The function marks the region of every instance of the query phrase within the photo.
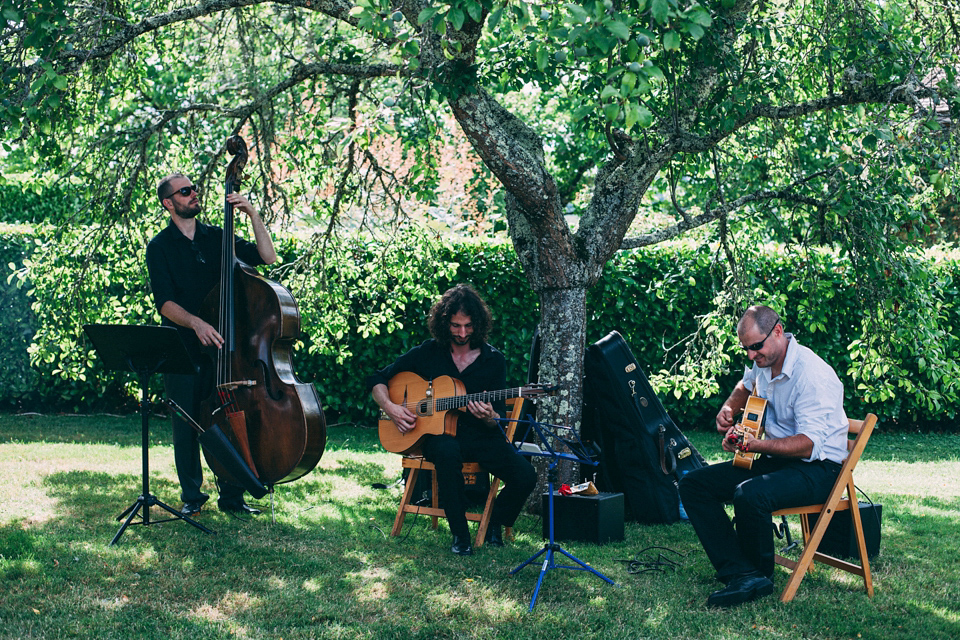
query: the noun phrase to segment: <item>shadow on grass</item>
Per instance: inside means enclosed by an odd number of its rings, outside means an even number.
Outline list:
[[[142,437],[142,421],[139,414],[126,416],[98,415],[87,416],[22,414],[24,415],[0,414],[0,443],[18,442],[25,443],[42,442],[53,443],[102,444],[122,446],[140,446]],[[173,444],[169,418],[153,414],[149,420],[150,445],[168,445]]]
[[[140,446],[142,437],[142,420],[139,414],[120,416],[109,415],[75,416],[70,415],[58,416],[34,414],[0,414],[0,444],[12,442],[29,443],[39,442],[50,443],[107,444],[122,446]],[[348,450],[359,453],[381,453],[377,429],[368,427],[343,425],[327,428],[326,451]],[[154,414],[148,418],[150,445],[172,445],[172,436],[169,416]]]
[[[907,638],[952,638],[960,636],[956,608],[960,575],[954,561],[960,548],[956,535],[960,501],[885,496],[882,551],[873,563],[877,595],[868,600],[856,578],[819,567],[802,583],[797,599],[786,605],[770,597],[731,612],[706,609],[704,599],[716,587],[713,572],[689,526],[627,526],[626,541],[601,546],[570,543],[563,546],[619,583],[613,588],[589,573],[558,570],[548,572],[533,615],[526,613],[540,568],[532,565],[512,577],[507,573],[542,547],[539,520],[525,515],[517,524],[517,540],[505,549],[480,548],[470,559],[450,555],[447,526],[431,532],[428,518],[409,519],[402,538],[387,537],[396,510],[398,490],[371,490],[372,483],[385,481],[383,466],[361,459],[344,461],[335,471],[316,473],[277,489],[277,523],[268,515],[239,519],[208,507],[197,518],[217,533],[208,536],[181,521],[129,528],[117,546],[107,546],[120,524],[114,518],[140,495],[141,477],[82,471],[57,472],[45,477],[44,488],[58,501],[57,518],[38,525],[10,524],[0,527],[0,571],[7,589],[0,609],[1,637],[182,638],[282,637],[287,638],[558,638],[716,637]],[[651,545],[670,547],[683,555],[682,567],[672,572],[628,575],[622,561]],[[151,491],[161,499],[178,494],[176,483],[151,478]],[[782,589],[787,575],[779,569],[774,582]]]

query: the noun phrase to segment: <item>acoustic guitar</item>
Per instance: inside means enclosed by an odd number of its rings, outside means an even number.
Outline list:
[[[401,433],[386,413],[381,410],[379,418],[379,436],[382,446],[388,451],[396,453],[408,453],[416,450],[424,436],[446,434],[455,436],[458,414],[456,410],[465,407],[470,401],[491,402],[519,397],[532,398],[555,394],[559,387],[536,383],[514,388],[470,394],[466,394],[463,383],[449,376],[442,376],[427,381],[412,372],[400,372],[388,382],[389,396],[392,402],[402,405],[418,416],[414,428],[406,433]]]
[[[748,397],[740,423],[733,427],[729,439],[739,448],[734,452],[733,465],[740,468],[750,469],[757,454],[753,452],[743,451],[738,447],[744,442],[746,432],[758,439],[763,438],[767,408],[767,400],[756,395],[752,395]]]

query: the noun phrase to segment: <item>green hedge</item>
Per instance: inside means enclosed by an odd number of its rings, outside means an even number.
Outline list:
[[[16,407],[13,402],[28,395],[35,386],[35,375],[30,366],[28,351],[34,331],[35,321],[26,292],[19,289],[12,273],[23,268],[23,261],[32,239],[28,228],[0,224],[0,264],[4,267],[0,281],[0,361],[3,365],[0,369],[0,407],[6,405]]]
[[[492,341],[507,354],[510,384],[526,380],[527,360],[539,313],[536,296],[530,291],[511,246],[503,243],[443,244],[410,230],[395,237],[387,251],[357,236],[313,254],[314,263],[304,269],[305,243],[288,237],[277,244],[284,263],[269,272],[293,291],[301,308],[304,337],[294,356],[297,375],[316,386],[330,421],[373,422],[374,406],[363,386],[365,376],[427,337],[424,316],[434,298],[454,282],[470,282],[488,299],[496,320]],[[850,415],[874,411],[889,425],[956,430],[958,352],[956,295],[958,264],[950,255],[933,256],[916,272],[914,285],[927,296],[923,310],[906,300],[878,306],[871,315],[858,312],[866,295],[846,259],[827,251],[794,255],[772,248],[758,251],[742,297],[782,308],[787,330],[834,365],[845,382]],[[58,409],[77,411],[135,405],[137,391],[133,377],[104,372],[79,328],[85,322],[158,323],[150,298],[143,261],[145,240],[156,231],[115,230],[107,242],[91,247],[92,228],[63,232],[48,228],[24,234],[0,234],[0,252],[16,269],[22,286],[14,296],[4,289],[4,337],[34,333],[30,369],[23,364],[26,340],[0,342],[3,361],[22,364],[0,373],[0,402],[6,407]],[[657,388],[670,414],[686,429],[711,427],[718,406],[747,363],[733,336],[734,302],[727,296],[726,275],[709,247],[678,243],[620,254],[606,266],[602,280],[588,295],[588,340],[594,341],[614,329],[621,331]],[[886,334],[871,328],[885,321]],[[918,330],[910,319],[926,318]],[[93,262],[81,271],[87,253]]]

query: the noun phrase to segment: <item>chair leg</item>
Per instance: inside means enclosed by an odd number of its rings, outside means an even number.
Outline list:
[[[804,576],[813,563],[814,557],[843,494],[844,485],[835,485],[823,507],[817,521],[810,534],[809,538],[805,538],[805,544],[804,549],[795,567],[791,573],[780,598],[781,602],[789,602],[794,598]]]
[[[848,484],[849,495],[852,496],[850,509],[855,532],[860,560],[863,580],[868,597],[873,597],[873,588],[868,555],[859,509],[859,503],[854,499],[856,496],[855,487],[851,478]]]
[[[489,527],[492,514],[493,505],[499,488],[500,482],[499,478],[493,477],[485,504],[482,516],[480,520],[474,545],[477,549],[484,544],[487,531]]]
[[[411,468],[407,478],[405,487],[398,510],[394,525],[391,531],[391,536],[398,536],[403,526],[406,513],[405,507],[410,504],[419,472],[418,468]]]
[[[431,490],[432,494],[431,499],[431,504],[434,509],[439,509],[438,494],[438,486],[436,469],[431,472]],[[438,516],[432,516],[432,529],[436,530],[438,527]]]
[[[804,549],[809,543],[811,535],[811,530],[809,514],[803,513],[800,517],[802,532],[804,543]],[[808,572],[812,572],[815,568],[817,564],[813,560],[808,568]]]

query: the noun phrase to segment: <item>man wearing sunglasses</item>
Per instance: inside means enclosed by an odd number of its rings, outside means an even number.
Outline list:
[[[774,545],[771,513],[778,509],[826,500],[845,459],[848,423],[843,407],[843,386],[832,367],[784,330],[779,314],[767,306],[752,306],[744,314],[737,326],[738,339],[748,359],[753,362],[717,414],[716,423],[724,451],[735,452],[737,445],[727,436],[753,391],[766,400],[765,439],[745,437],[740,449],[758,454],[750,469],[734,466],[731,460],[701,468],[684,476],[679,487],[682,504],[716,572],[716,578],[727,586],[709,595],[708,606],[730,607],[773,593]],[[735,519],[731,521],[723,505],[733,503]]]
[[[169,223],[147,246],[147,264],[154,300],[164,325],[177,328],[190,355],[201,368],[197,375],[164,374],[165,394],[193,417],[197,417],[204,390],[210,387],[206,381],[213,379],[209,358],[201,358],[201,346],[221,348],[224,340],[216,329],[197,315],[207,295],[220,281],[223,228],[199,222],[196,217],[203,209],[198,188],[184,175],[176,173],[162,179],[157,187],[157,196],[162,207],[170,214]],[[174,415],[172,419],[175,463],[181,488],[182,513],[189,515],[197,514],[210,496],[201,491],[202,477],[200,450],[196,432],[184,421]],[[274,263],[277,258],[271,237],[257,211],[243,195],[231,192],[225,199],[248,217],[256,240],[252,242],[236,237],[236,257],[250,266]],[[260,512],[245,503],[241,486],[218,479],[219,509],[235,513],[253,515]]]

